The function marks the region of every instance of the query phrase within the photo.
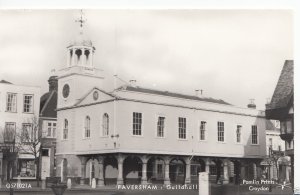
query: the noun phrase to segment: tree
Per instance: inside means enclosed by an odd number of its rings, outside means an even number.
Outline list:
[[[19,149],[19,153],[28,154],[32,155],[34,159],[34,163],[36,167],[36,171],[37,187],[39,187],[40,175],[40,159],[42,140],[42,136],[43,136],[41,131],[39,131],[39,121],[37,117],[33,117],[28,122],[28,123],[23,124],[21,131],[18,131],[17,135],[16,133],[17,141],[17,146]]]
[[[269,157],[275,166],[276,170],[277,177],[279,180],[279,167],[278,162],[279,158],[283,157],[284,156],[284,152],[280,150],[276,151],[278,150],[273,150],[271,146],[269,150],[270,150],[269,154],[270,154],[269,156],[271,157]]]
[[[6,178],[9,184],[10,188],[10,195],[13,195],[13,188],[11,188],[11,182],[13,171],[13,165],[17,158],[18,152],[19,152],[19,148],[16,142],[16,130],[15,128],[11,128],[8,126],[7,126],[2,130],[0,130],[0,150],[1,150],[3,154],[3,158],[7,161],[7,167],[6,172],[7,178]]]

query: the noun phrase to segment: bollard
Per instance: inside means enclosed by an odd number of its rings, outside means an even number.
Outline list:
[[[21,178],[19,174],[17,178],[17,183],[21,185]]]
[[[70,189],[71,189],[72,185],[71,178],[68,178],[67,181],[67,188]]]
[[[96,179],[94,177],[92,180],[92,188],[96,188]]]
[[[46,189],[46,180],[44,179],[42,179],[42,189]]]
[[[199,186],[198,184],[199,191],[199,195],[209,195],[209,173],[207,172],[200,172],[199,175]]]
[[[60,183],[58,184],[53,184],[51,187],[51,188],[55,195],[63,195],[63,194],[67,187],[65,184]]]

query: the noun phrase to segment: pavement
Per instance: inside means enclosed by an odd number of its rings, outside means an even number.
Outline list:
[[[144,195],[199,195],[196,183],[195,186],[191,185],[190,189],[180,189],[180,185],[172,185],[172,188],[162,185],[147,185],[147,189],[142,189],[133,185],[123,186],[107,186],[99,188],[93,189],[89,185],[82,186],[78,185],[71,189],[67,189],[63,195],[89,195],[87,194],[96,195]],[[279,187],[272,187],[272,192],[269,192],[269,189],[262,189],[261,191],[249,190],[249,186],[242,186],[230,184],[224,185],[210,184],[210,195],[272,195],[293,195],[291,188],[285,188],[283,189]],[[54,194],[50,188],[43,189],[35,187],[30,188],[22,189],[15,189],[13,194],[32,195],[52,195]],[[0,195],[9,194],[9,189],[5,188],[3,185],[0,189]],[[154,188],[149,190],[149,186],[157,186]]]

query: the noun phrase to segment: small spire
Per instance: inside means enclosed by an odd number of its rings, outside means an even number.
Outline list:
[[[87,20],[83,18],[84,12],[83,14],[83,10],[81,10],[80,13],[81,14],[79,19],[75,20],[75,22],[79,22],[80,24],[80,34],[84,33],[83,32],[83,25],[86,21]]]

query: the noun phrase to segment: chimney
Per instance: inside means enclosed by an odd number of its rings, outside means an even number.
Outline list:
[[[48,79],[49,87],[49,91],[55,91],[53,90],[57,91],[58,89],[58,83],[57,76],[52,76]]]
[[[203,90],[202,89],[198,90],[200,89],[196,89],[195,92],[195,96],[200,97],[202,97],[203,93]]]
[[[132,80],[134,79],[130,80],[129,79],[130,86],[135,87],[136,87],[136,80]]]
[[[252,109],[256,109],[256,104],[254,102],[255,99],[250,99],[250,102],[247,106],[247,107]]]

